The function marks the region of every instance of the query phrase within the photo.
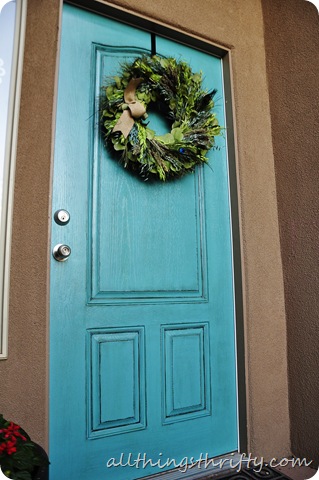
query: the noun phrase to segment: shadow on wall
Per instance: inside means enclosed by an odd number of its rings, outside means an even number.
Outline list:
[[[318,375],[319,363],[318,343],[319,335],[318,313],[319,309],[319,268],[318,253],[319,221],[318,217],[319,205],[319,169],[318,165],[319,151],[318,82],[319,60],[319,16],[315,6],[304,0],[291,0],[287,3],[280,0],[262,0],[264,23],[267,68],[270,96],[270,103],[275,164],[281,244],[284,278],[288,344],[289,392],[291,431],[291,447],[294,455],[313,460],[316,467],[319,462],[319,379]]]

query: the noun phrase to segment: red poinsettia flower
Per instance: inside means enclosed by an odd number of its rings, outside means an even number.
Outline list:
[[[5,475],[13,479],[22,478],[26,480],[32,480],[36,468],[42,465],[48,465],[48,459],[41,453],[39,448],[19,425],[11,421],[6,421],[0,413],[0,466]]]

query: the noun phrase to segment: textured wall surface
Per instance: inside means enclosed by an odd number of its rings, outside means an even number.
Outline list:
[[[56,56],[59,18],[58,2],[35,1],[28,2],[28,6],[19,129],[14,198],[14,205],[9,314],[9,359],[0,363],[1,392],[0,401],[0,413],[20,424],[44,446],[47,442],[48,393],[47,389],[48,367],[48,348],[47,344],[48,330],[48,262],[49,208],[50,204],[51,172],[50,164],[53,114],[53,94],[55,82]]]
[[[117,0],[114,4],[204,39],[231,48],[236,137],[243,277],[246,357],[248,437],[250,452],[267,457],[284,456],[290,453],[287,371],[286,328],[282,269],[279,236],[274,165],[266,68],[262,9],[260,0],[247,0],[240,2],[232,0],[202,0],[195,5],[194,0],[157,0]],[[50,179],[53,138],[51,134],[54,116],[57,45],[59,30],[59,0],[28,0],[28,19],[23,82],[14,213],[10,315],[9,359],[0,363],[1,387],[1,410],[23,424],[38,441],[45,444],[47,439],[48,398],[46,385],[48,356],[47,337],[49,321],[48,316],[49,287],[47,266],[50,256],[49,235]]]
[[[319,351],[318,347],[319,331],[319,152],[319,103],[318,86],[319,64],[319,16],[315,6],[303,0],[262,0],[265,25],[265,38],[272,124],[282,256],[283,263],[288,341],[289,387],[292,451],[297,456],[319,461]]]

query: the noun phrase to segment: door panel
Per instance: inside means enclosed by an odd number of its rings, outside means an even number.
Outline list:
[[[200,454],[214,456],[237,450],[237,423],[232,256],[227,159],[225,138],[218,139],[220,150],[210,152],[210,164],[181,179],[166,183],[144,183],[123,169],[105,148],[99,127],[98,98],[105,77],[117,74],[121,62],[151,51],[151,37],[149,33],[65,4],[63,12],[62,40],[59,79],[53,189],[53,212],[63,207],[70,212],[70,223],[64,226],[52,223],[52,247],[59,243],[69,244],[73,252],[67,262],[52,261],[51,270],[50,444],[51,480],[70,480],[135,479],[164,470],[150,465],[138,469],[133,466],[106,468],[108,458],[126,461],[130,452],[132,461],[140,454],[156,462],[170,458],[180,462],[185,456],[199,458]],[[218,88],[218,119],[225,125],[221,59],[158,37],[157,42],[158,53],[184,59],[190,63],[194,71],[203,70],[207,88]],[[151,117],[151,127],[163,133],[165,122],[154,113]]]

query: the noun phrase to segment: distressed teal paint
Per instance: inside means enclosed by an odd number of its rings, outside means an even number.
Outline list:
[[[93,438],[130,432],[130,431],[145,428],[145,421],[146,415],[145,410],[146,402],[145,379],[145,363],[144,328],[140,327],[132,329],[93,329],[88,331],[87,336],[88,347],[87,364],[87,369],[88,413],[88,437]]]
[[[126,301],[142,300],[146,302],[150,300],[167,301],[189,298],[205,299],[207,278],[205,253],[206,247],[204,209],[198,190],[198,185],[203,172],[199,171],[194,175],[184,178],[178,185],[157,183],[150,185],[128,175],[123,176],[122,167],[113,161],[105,162],[105,148],[99,132],[96,128],[92,149],[93,157],[92,210],[92,229],[89,233],[91,259],[91,270],[88,275],[88,280],[91,284],[90,303],[115,303],[119,299],[122,304],[124,291]],[[118,62],[118,55],[122,56],[127,52],[119,47],[115,51],[96,44],[94,54],[96,75],[94,79],[96,92],[100,91],[104,80],[108,73],[109,63]],[[163,128],[162,118],[153,112],[151,122],[156,130],[158,124]],[[138,49],[134,49],[135,56],[141,53]],[[127,218],[134,218],[133,222],[128,222]],[[173,261],[175,268],[171,269]],[[186,210],[190,215],[185,215]]]
[[[147,184],[132,176],[116,163],[103,146],[98,127],[97,98],[104,75],[116,74],[123,58],[131,59],[151,48],[150,33],[65,5],[63,19],[57,114],[53,192],[53,212],[63,207],[71,213],[71,221],[66,227],[52,223],[52,247],[58,243],[70,244],[72,256],[62,264],[52,260],[51,271],[50,382],[50,480],[130,480],[159,472],[156,468],[137,469],[128,467],[106,468],[107,459],[131,453],[134,460],[140,452],[153,459],[197,457],[202,453],[213,456],[237,450],[237,432],[233,286],[227,152],[224,138],[218,139],[221,150],[210,152],[210,167],[199,168],[195,174],[168,184]],[[157,37],[158,53],[186,59],[195,71],[203,70],[207,88],[219,88],[217,107],[221,123],[225,125],[221,59]],[[151,115],[152,127],[162,132],[167,127],[154,111]]]
[[[201,325],[188,323],[187,327],[184,325],[162,326],[162,343],[163,347],[162,356],[163,360],[162,377],[162,389],[164,417],[163,423],[172,423],[196,418],[200,416],[209,415],[211,411],[211,376],[209,358],[210,358],[209,347],[209,328],[208,324]]]

